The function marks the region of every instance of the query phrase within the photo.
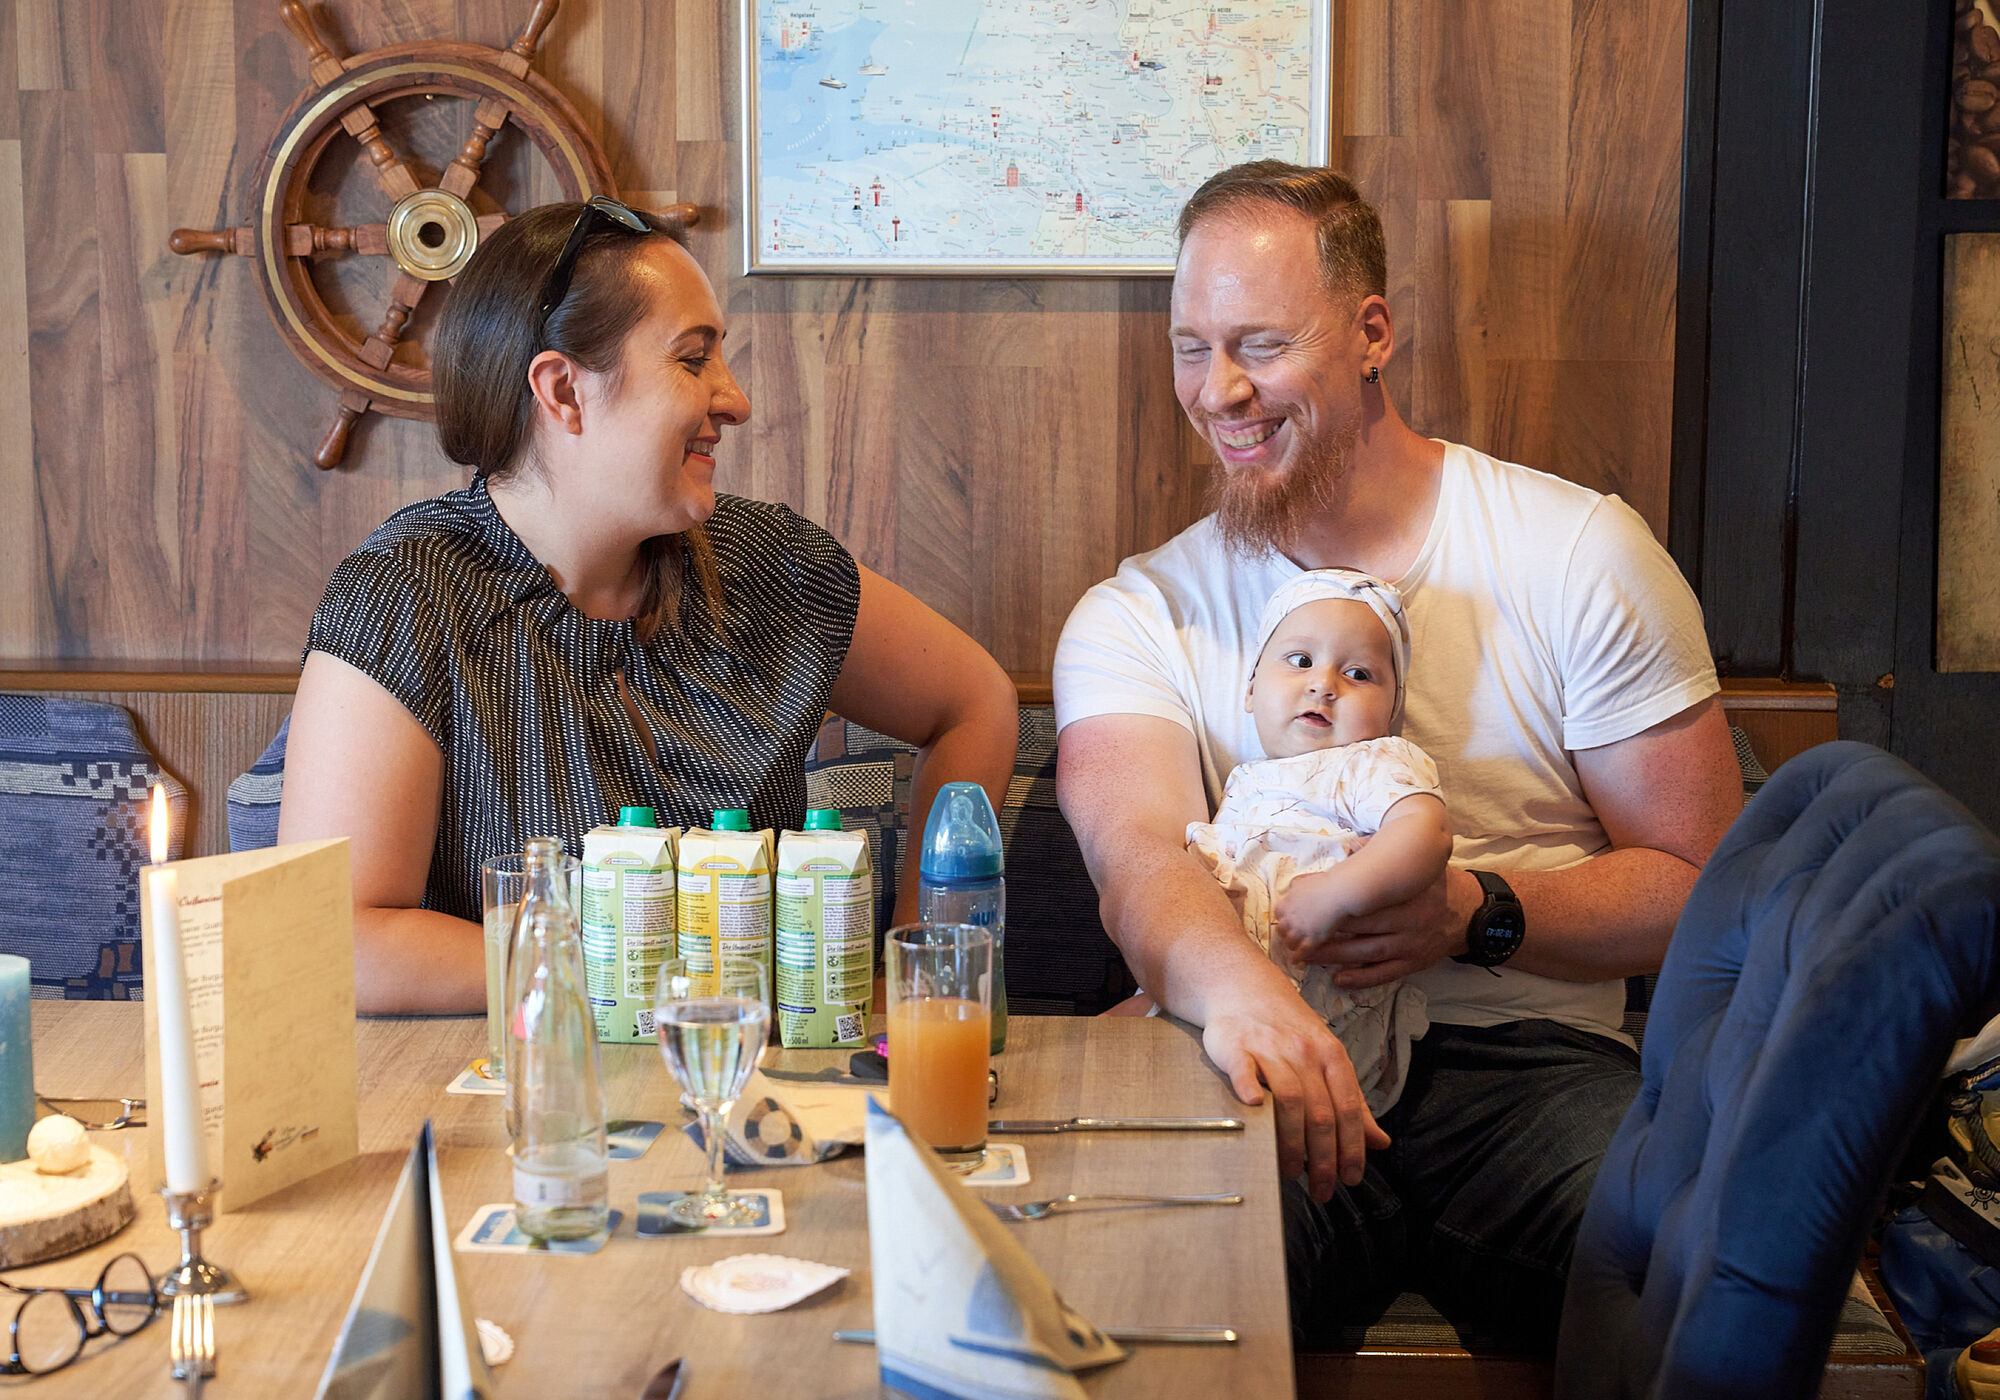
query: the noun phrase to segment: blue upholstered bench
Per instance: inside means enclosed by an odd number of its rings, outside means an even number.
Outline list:
[[[132,716],[120,706],[42,695],[0,693],[0,866],[11,873],[7,899],[0,903],[0,950],[30,959],[32,996],[53,999],[138,999],[142,991],[138,871],[150,858],[148,796],[155,781],[167,791],[170,814],[169,858],[180,857],[188,809],[184,787],[161,768],[138,734]]]

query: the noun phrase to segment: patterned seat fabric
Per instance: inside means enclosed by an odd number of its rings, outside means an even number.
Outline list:
[[[227,793],[227,816],[231,850],[237,852],[267,848],[276,845],[289,727],[289,713],[273,738],[251,768],[230,783]]]
[[[139,870],[150,858],[148,803],[154,781],[166,788],[171,816],[169,859],[181,854],[187,811],[186,791],[148,753],[128,712],[117,706],[36,695],[0,694],[0,860],[11,874],[6,901],[0,901],[0,951],[29,958],[33,996],[56,999],[137,999],[142,995]]]

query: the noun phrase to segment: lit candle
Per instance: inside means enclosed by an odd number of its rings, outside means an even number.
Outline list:
[[[178,1193],[206,1191],[211,1180],[201,1109],[187,977],[178,913],[176,871],[164,865],[168,843],[169,817],[164,789],[154,784],[150,829],[152,864],[148,871],[147,888],[152,920],[154,984],[146,988],[146,997],[156,1002],[161,1076],[160,1121],[163,1127],[166,1182],[168,1190]]]

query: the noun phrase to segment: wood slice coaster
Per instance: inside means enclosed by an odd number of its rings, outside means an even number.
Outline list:
[[[92,1144],[88,1164],[69,1173],[42,1174],[29,1159],[0,1164],[0,1268],[16,1267],[74,1252],[111,1236],[134,1218],[135,1210],[128,1184],[128,1168],[123,1160]]]

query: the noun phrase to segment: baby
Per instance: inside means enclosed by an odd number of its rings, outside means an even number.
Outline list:
[[[1267,605],[1245,703],[1266,756],[1235,767],[1213,822],[1189,824],[1187,844],[1222,883],[1251,937],[1294,979],[1302,996],[1344,1043],[1371,1111],[1379,1117],[1398,1099],[1407,1074],[1409,1045],[1429,1028],[1423,992],[1402,982],[1351,991],[1335,986],[1332,969],[1298,961],[1333,942],[1326,932],[1332,920],[1412,899],[1441,876],[1451,851],[1451,836],[1434,764],[1418,747],[1392,734],[1402,720],[1410,636],[1396,589],[1355,570],[1309,571],[1282,586]]]

